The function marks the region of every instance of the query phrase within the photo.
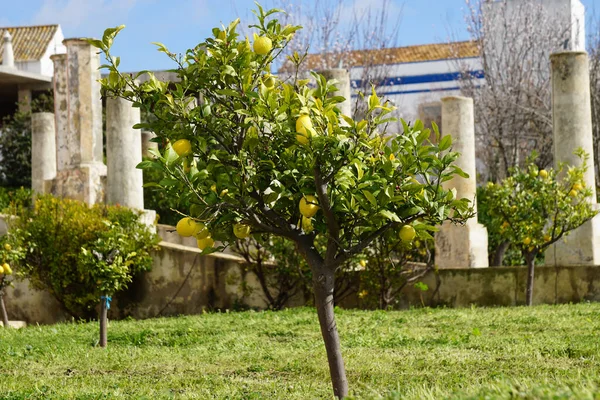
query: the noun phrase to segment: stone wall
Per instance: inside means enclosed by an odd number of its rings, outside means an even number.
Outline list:
[[[128,291],[120,294],[114,300],[108,316],[113,319],[126,317],[145,318],[186,314],[195,314],[217,309],[235,309],[242,305],[257,308],[264,308],[266,304],[262,297],[256,277],[251,273],[243,274],[241,266],[242,260],[236,256],[225,254],[201,256],[199,250],[181,244],[162,242],[161,249],[156,255],[153,270],[135,278]],[[479,306],[506,306],[523,305],[525,301],[526,268],[500,267],[498,268],[476,269],[468,268],[439,270],[438,274],[432,273],[422,279],[430,289],[424,292],[408,286],[400,298],[399,308],[430,306],[467,307],[473,304]],[[590,301],[600,301],[600,267],[593,266],[553,267],[541,266],[536,269],[534,304],[546,304]],[[10,319],[43,324],[58,322],[71,319],[49,293],[31,290],[25,282],[18,282],[13,289],[9,289],[6,299]],[[342,306],[349,307],[360,306],[356,295],[344,300]],[[250,295],[242,296],[240,288],[241,276],[250,290]],[[303,296],[292,299],[290,306],[298,306],[304,304]]]

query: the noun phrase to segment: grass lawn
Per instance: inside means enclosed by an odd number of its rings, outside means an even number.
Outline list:
[[[272,399],[332,398],[325,354],[314,310],[304,308],[277,312],[251,312],[214,314],[136,321],[114,321],[109,324],[109,349],[93,347],[98,335],[96,323],[63,324],[14,330],[0,329],[0,399],[48,398],[81,399],[117,398]],[[600,399],[600,303],[525,308],[421,309],[396,312],[341,310],[337,314],[351,392],[357,398],[407,398],[422,399],[455,398]]]

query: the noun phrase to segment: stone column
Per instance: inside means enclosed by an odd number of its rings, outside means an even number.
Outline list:
[[[32,181],[32,190],[36,193],[42,194],[50,192],[51,182],[56,176],[56,154],[55,125],[54,114],[46,112],[41,113],[32,113],[32,149],[31,153]]]
[[[89,204],[104,202],[104,185],[106,177],[106,166],[103,162],[102,121],[102,108],[100,86],[99,82],[100,74],[98,68],[100,64],[100,58],[97,50],[88,44],[84,39],[67,39],[63,42],[67,49],[66,67],[67,109],[67,120],[66,131],[58,131],[59,168],[52,192],[56,195],[83,201]],[[59,94],[58,108],[62,104]],[[62,74],[57,70],[56,74]]]
[[[589,156],[587,171],[584,175],[584,183],[593,193],[591,202],[596,203],[593,138],[592,133],[591,105],[588,56],[586,52],[571,51],[552,54],[550,58],[552,77],[552,102],[554,159],[555,165],[563,161],[569,165],[581,165],[581,160],[572,153],[581,146]],[[547,265],[598,265],[600,261],[600,217],[598,216],[572,232],[563,240],[548,248],[545,254]],[[594,208],[598,208],[598,204],[594,204]]]
[[[117,204],[142,210],[144,206],[143,191],[143,179],[142,170],[135,168],[142,160],[142,139],[139,129],[133,129],[134,125],[140,123],[140,109],[132,107],[131,102],[120,98],[107,98],[106,103],[107,175],[107,202],[111,204]]]
[[[57,54],[50,56],[54,66],[53,84],[54,100],[54,108],[56,135],[57,165],[57,170],[62,171],[72,167],[69,150],[69,141],[68,126],[69,122],[68,115],[68,108],[67,61],[67,53],[62,54]]]
[[[457,198],[466,198],[472,201],[476,212],[476,167],[474,122],[473,99],[464,97],[446,97],[442,100],[442,134],[452,136],[453,150],[461,154],[455,164],[468,174],[470,178],[455,177],[451,180],[443,183],[445,190],[455,188]],[[463,226],[459,226],[446,222],[440,227],[440,231],[435,234],[436,265],[440,268],[477,268],[488,267],[488,242],[487,229],[478,222],[475,216]]]
[[[155,156],[148,151],[152,149],[158,150],[158,142],[154,142],[150,141],[157,136],[152,132],[148,131],[141,131],[142,151],[142,157],[147,158],[155,158]]]
[[[347,99],[342,103],[338,104],[338,106],[344,115],[352,116],[352,101],[351,92],[350,75],[348,70],[341,68],[333,69],[319,71],[328,80],[336,80],[337,82],[338,91],[333,94],[336,96],[341,96]]]

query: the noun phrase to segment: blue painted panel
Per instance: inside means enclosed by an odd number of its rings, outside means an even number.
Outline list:
[[[433,83],[455,81],[459,80],[462,75],[461,71],[449,73],[427,74],[423,75],[401,76],[385,78],[381,86],[388,86],[407,85],[414,84]],[[484,70],[468,71],[468,73],[472,77],[481,79],[484,78]],[[351,84],[353,88],[362,87],[362,80],[352,80]]]

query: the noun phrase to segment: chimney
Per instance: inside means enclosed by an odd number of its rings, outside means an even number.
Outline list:
[[[4,47],[3,56],[2,66],[14,68],[14,55],[12,43],[12,37],[7,29],[3,36]]]

